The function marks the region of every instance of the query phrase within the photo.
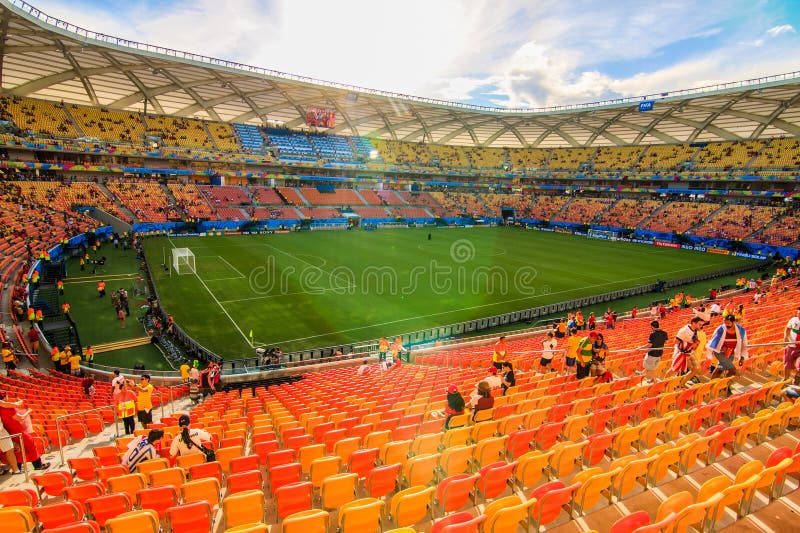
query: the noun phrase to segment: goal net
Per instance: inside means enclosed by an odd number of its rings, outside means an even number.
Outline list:
[[[195,273],[195,256],[189,248],[174,248],[172,251],[172,264],[177,274],[181,275],[184,274],[191,274]]]

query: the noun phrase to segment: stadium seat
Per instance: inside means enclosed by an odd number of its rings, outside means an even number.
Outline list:
[[[225,497],[222,502],[223,516],[223,528],[227,530],[233,527],[249,524],[259,523],[263,521],[264,517],[264,493],[261,491],[254,490],[240,493]]]
[[[178,505],[179,498],[178,489],[170,485],[141,489],[137,491],[137,506],[141,509],[147,509],[155,511],[160,518],[164,518],[167,509]]]
[[[68,501],[45,505],[31,509],[37,521],[43,530],[68,524],[82,520],[84,516],[83,506],[79,503]]]
[[[468,512],[462,512],[447,516],[436,521],[431,528],[430,533],[479,533],[482,523],[488,518],[483,514],[474,517]]]
[[[311,509],[312,505],[312,494],[313,488],[311,482],[296,482],[283,485],[274,492],[277,519],[281,519],[298,512]]]
[[[169,529],[172,533],[208,533],[212,531],[213,523],[213,513],[210,505],[204,501],[195,501],[197,502],[186,503],[177,506],[173,506],[166,509],[166,522]]]
[[[86,500],[86,508],[88,516],[102,527],[104,527],[108,519],[116,517],[133,509],[132,501],[129,495],[124,493],[99,496]]]
[[[300,511],[290,515],[285,518],[282,523],[282,533],[314,533],[318,532],[323,533],[327,531],[328,527],[329,515],[326,511],[316,509],[314,510]]]
[[[89,520],[87,521],[77,522],[57,527],[50,528],[46,531],[53,533],[100,533],[100,527],[96,522]]]
[[[338,522],[341,533],[373,533],[377,530],[380,530],[382,512],[385,505],[383,501],[373,498],[365,498],[345,503],[339,508],[338,515]]]
[[[499,499],[487,505],[483,513],[486,518],[483,527],[483,531],[487,533],[498,533],[517,530],[521,524],[527,522],[530,510],[537,502],[535,498],[531,498],[523,502],[518,496],[514,495]]]
[[[392,496],[390,505],[392,522],[396,527],[411,526],[425,519],[428,514],[432,503],[433,495],[436,489],[433,487],[412,487],[396,493]]]
[[[107,533],[159,533],[160,529],[158,514],[154,511],[146,509],[124,513],[114,518],[109,519],[105,525]]]

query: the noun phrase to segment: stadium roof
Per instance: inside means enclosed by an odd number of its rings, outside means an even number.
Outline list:
[[[335,108],[337,124],[330,133],[417,142],[472,146],[533,148],[615,146],[737,140],[800,135],[800,72],[692,89],[599,102],[542,109],[491,108],[404,95],[312,79],[96,33],[49,16],[21,0],[0,0],[0,64],[3,92],[15,95],[126,110],[147,112],[220,121],[284,125],[291,128],[304,127],[306,107]],[[655,101],[651,111],[638,112],[640,101]]]

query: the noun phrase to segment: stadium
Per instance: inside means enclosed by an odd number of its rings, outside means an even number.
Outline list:
[[[98,33],[46,13],[22,0],[0,0],[0,171],[2,356],[0,515],[3,531],[224,533],[247,532],[577,532],[792,531],[800,505],[799,272],[800,72],[590,102],[539,107],[491,107],[332,82]]]

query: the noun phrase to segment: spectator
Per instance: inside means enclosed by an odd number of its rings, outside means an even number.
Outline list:
[[[575,363],[576,361],[576,378],[580,380],[589,377],[593,358],[594,355],[593,344],[599,336],[598,331],[590,331],[588,336],[580,339],[577,344]]]
[[[797,307],[795,315],[787,323],[784,333],[784,343],[786,343],[783,356],[784,368],[784,379],[791,379],[793,370],[796,376],[800,370],[800,340],[797,335],[800,334],[800,307]]]
[[[132,380],[123,380],[122,389],[116,400],[117,410],[118,416],[123,422],[125,433],[127,435],[133,434],[135,427],[136,403],[137,395],[134,389],[134,384]]]
[[[137,386],[138,390],[137,403],[137,417],[143,428],[147,428],[148,424],[152,423],[152,393],[154,388],[150,383],[150,376],[144,373],[141,377],[140,382]]]
[[[733,315],[727,315],[722,323],[715,331],[710,342],[707,349],[714,353],[717,360],[716,366],[711,376],[711,380],[718,377],[724,372],[729,376],[736,376],[736,371],[734,360],[738,358],[739,365],[742,365],[747,355],[747,338],[745,330],[741,325],[737,324],[737,318]]]
[[[490,385],[485,381],[481,381],[478,385],[477,390],[478,394],[478,398],[473,407],[472,420],[475,421],[476,414],[480,411],[493,408],[494,404],[494,398],[492,397]]]
[[[13,402],[6,401],[6,393],[0,390],[0,420],[5,431],[10,435],[20,434],[10,438],[16,447],[24,447],[26,459],[32,463],[33,467],[37,470],[45,470],[51,465],[48,463],[43,463],[33,438],[35,434],[31,431],[26,431],[24,425],[16,418],[18,409],[24,406],[21,401]]]
[[[653,382],[656,377],[656,371],[660,363],[663,353],[663,349],[668,339],[668,334],[660,328],[660,324],[656,319],[650,323],[652,330],[648,338],[648,344],[644,347],[648,349],[644,361],[644,375],[646,380]]]
[[[125,386],[125,378],[120,375],[120,371],[116,368],[113,372],[114,377],[111,381],[112,393],[112,402],[116,405],[118,405],[120,396]]]
[[[503,363],[503,372],[501,386],[503,390],[503,395],[505,395],[508,389],[516,385],[515,375],[513,369],[513,364],[507,361]]]
[[[447,404],[445,408],[445,413],[446,417],[444,425],[445,429],[449,429],[449,421],[454,416],[463,414],[465,407],[465,400],[458,390],[456,385],[452,384],[448,386],[447,393]]]
[[[608,353],[608,347],[604,340],[602,333],[598,333],[597,337],[592,344],[592,348],[593,354],[590,369],[590,375],[596,377],[606,373],[605,362]]]
[[[15,452],[14,443],[5,427],[0,424],[0,451],[5,457],[11,470],[5,469],[2,474],[10,473],[15,475],[23,473],[19,466]],[[0,408],[14,409],[15,412],[22,408],[23,403],[21,399],[14,402],[9,402],[4,400],[0,400]]]
[[[127,466],[130,472],[135,471],[139,463],[151,459],[158,457],[158,448],[156,444],[163,438],[164,432],[160,429],[151,429],[147,436],[141,435],[135,438],[130,442],[124,455],[121,460],[121,464]]]
[[[543,349],[539,364],[540,370],[543,373],[547,371],[547,368],[551,366],[555,353],[557,342],[554,337],[554,333],[548,330],[546,339],[543,341],[542,345]]]
[[[173,457],[202,453],[201,447],[204,442],[211,442],[212,439],[210,434],[204,430],[197,428],[189,428],[191,421],[189,415],[183,414],[178,418],[178,424],[181,429],[181,433],[175,436],[171,444],[169,454]]]

